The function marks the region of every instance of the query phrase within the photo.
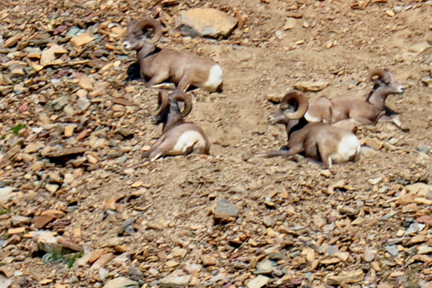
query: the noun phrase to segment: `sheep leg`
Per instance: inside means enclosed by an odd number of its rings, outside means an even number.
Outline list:
[[[406,127],[397,117],[393,117],[385,115],[384,115],[379,118],[378,122],[391,123],[392,123],[401,130],[405,132],[409,132],[410,130],[410,128]]]
[[[148,161],[153,162],[159,158],[165,156],[166,150],[167,152],[167,147],[163,147],[167,145],[164,145],[162,144],[154,149],[150,154],[149,152]]]
[[[354,120],[358,122],[362,125],[374,125],[375,123],[368,118],[367,117],[357,116],[351,116],[350,114],[349,118]]]
[[[332,162],[331,155],[328,153],[324,153],[326,152],[322,153],[320,150],[321,154],[322,166],[324,169],[330,169],[332,166]]]
[[[256,157],[260,157],[269,158],[281,156],[284,157],[287,153],[289,151],[285,150],[272,150],[264,153],[260,153],[253,155]]]
[[[353,132],[354,134],[357,132],[358,128],[359,127],[357,127],[360,123],[354,119],[345,119],[332,124],[331,126],[343,129],[349,131]]]
[[[301,153],[303,149],[303,145],[301,144],[288,148],[290,149],[288,150],[272,150],[265,153],[259,153],[254,155],[257,157],[262,157],[269,158],[281,156],[285,158]]]
[[[158,158],[165,155],[165,152],[170,150],[171,146],[165,135],[162,135],[157,141],[149,150],[142,153],[142,158],[146,158],[152,162]]]
[[[188,76],[186,75],[184,75],[179,82],[177,89],[177,90],[185,93],[189,87],[190,85],[190,80]]]
[[[160,73],[155,75],[145,84],[146,88],[154,88],[153,86],[157,84],[159,84],[168,79],[168,75],[165,73]]]

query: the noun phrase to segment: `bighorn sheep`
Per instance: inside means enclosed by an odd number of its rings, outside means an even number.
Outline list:
[[[306,157],[316,161],[322,161],[324,168],[330,168],[333,163],[344,163],[351,160],[355,161],[359,158],[360,152],[360,142],[352,132],[320,122],[316,123],[308,123],[304,116],[308,108],[308,100],[304,94],[298,91],[291,91],[285,95],[277,110],[272,113],[268,119],[270,124],[285,124],[288,137],[288,150],[271,151],[256,155],[262,157],[269,157],[282,156],[286,157],[301,153],[303,152]]]
[[[193,55],[170,49],[160,49],[156,47],[155,43],[159,41],[162,35],[162,26],[155,20],[147,17],[139,21],[132,20],[128,23],[127,34],[127,38],[123,44],[126,49],[136,50],[138,54],[138,61],[140,68],[141,79],[148,80],[145,87],[149,88],[168,80],[177,85],[176,94],[180,94],[187,91],[190,86],[201,88],[210,92],[222,92],[222,69],[220,65],[209,59]],[[154,33],[153,38],[147,38],[144,32],[148,28],[152,28]]]
[[[375,69],[370,72],[368,79],[374,83],[373,89],[367,96],[363,96],[350,98],[330,99],[325,96],[320,97],[311,102],[305,117],[309,122],[322,122],[330,124],[335,123],[347,119],[351,119],[363,125],[371,125],[375,124],[379,121],[393,122],[396,126],[403,130],[407,130],[397,118],[391,118],[385,115],[386,111],[385,100],[391,94],[402,94],[404,91],[403,85],[398,84],[395,80],[394,74],[387,69]]]
[[[142,157],[152,162],[158,158],[167,155],[184,155],[192,153],[199,154],[209,154],[210,147],[210,143],[204,131],[194,123],[186,122],[182,119],[192,111],[192,100],[189,94],[183,93],[180,95],[170,94],[169,96],[167,91],[160,91],[158,99],[159,104],[159,108],[153,117],[153,121],[155,125],[163,123],[162,135],[150,150],[143,152]],[[184,108],[181,112],[178,102],[181,101],[185,103]]]

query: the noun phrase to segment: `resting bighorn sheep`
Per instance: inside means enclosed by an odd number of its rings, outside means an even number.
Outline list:
[[[143,152],[142,157],[152,162],[158,158],[167,155],[184,155],[192,153],[199,154],[209,154],[210,147],[210,143],[204,131],[194,123],[184,121],[183,118],[187,116],[192,110],[192,100],[189,94],[183,93],[180,95],[168,95],[168,91],[160,91],[158,99],[159,104],[159,108],[153,117],[153,121],[156,125],[163,123],[162,135],[150,150]],[[178,102],[184,102],[184,108],[181,112]]]
[[[159,41],[162,35],[162,26],[155,20],[147,17],[139,21],[132,20],[128,23],[127,34],[127,38],[123,44],[126,49],[136,50],[138,53],[138,61],[140,68],[140,74],[142,79],[149,80],[146,84],[147,89],[168,80],[177,85],[176,93],[180,94],[187,91],[190,86],[201,88],[210,92],[222,92],[222,71],[221,66],[210,59],[193,55],[170,49],[160,49],[156,47],[155,43]],[[154,34],[153,38],[148,39],[144,33],[148,27],[153,29]]]
[[[375,69],[370,72],[368,79],[374,83],[373,89],[367,96],[363,96],[348,98],[330,99],[325,96],[320,97],[311,102],[305,117],[309,122],[322,122],[330,124],[335,123],[347,119],[352,119],[363,125],[371,125],[376,124],[378,120],[392,122],[398,127],[403,130],[407,130],[397,118],[392,118],[385,116],[386,110],[385,102],[387,97],[391,94],[402,94],[404,91],[403,85],[398,84],[395,80],[394,74],[387,69]]]
[[[316,123],[308,123],[304,116],[308,108],[308,100],[304,94],[298,91],[291,91],[285,95],[277,110],[272,113],[268,119],[270,124],[285,124],[288,137],[288,150],[271,151],[256,155],[262,157],[269,157],[282,156],[286,157],[302,153],[307,157],[316,161],[322,161],[324,168],[330,168],[333,163],[344,163],[351,160],[355,161],[359,158],[360,152],[360,142],[352,132],[320,122]]]

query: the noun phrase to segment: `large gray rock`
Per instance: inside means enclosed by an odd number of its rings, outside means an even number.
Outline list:
[[[107,282],[103,287],[104,288],[137,288],[139,287],[137,282],[124,277],[120,277],[115,279],[114,279]]]
[[[232,17],[221,11],[211,8],[198,8],[179,12],[176,16],[176,26],[185,34],[192,36],[199,36],[201,37],[206,36],[215,38],[221,36],[225,37],[230,35],[238,22],[236,18]]]

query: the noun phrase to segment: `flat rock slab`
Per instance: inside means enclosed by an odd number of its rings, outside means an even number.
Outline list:
[[[236,18],[232,17],[221,11],[211,8],[198,8],[185,11],[180,11],[177,15],[176,26],[183,32],[184,32],[190,36],[199,36],[201,37],[206,36],[215,38],[221,36],[225,37],[230,35],[234,29],[238,21]]]
[[[294,83],[294,88],[304,92],[308,91],[313,92],[317,92],[322,90],[326,88],[329,84],[328,82],[322,81],[312,82],[308,81],[306,82],[299,82],[295,84]]]
[[[187,275],[183,276],[176,276],[178,277],[169,276],[164,278],[160,281],[159,286],[162,288],[179,288],[186,287],[189,283],[191,279],[191,277],[190,275]]]
[[[356,271],[344,272],[343,272],[336,276],[334,275],[329,275],[327,279],[327,284],[330,285],[339,285],[343,283],[344,284],[353,284],[359,282],[363,280],[365,276],[363,271],[361,270],[354,270]]]
[[[264,286],[269,282],[269,278],[261,275],[260,275],[255,278],[247,283],[247,287],[250,288],[260,288]]]
[[[137,288],[139,287],[137,282],[124,277],[120,277],[115,279],[114,279],[107,282],[103,287],[104,288]]]
[[[232,218],[235,219],[238,215],[239,211],[237,207],[227,199],[223,199],[218,202],[214,212],[214,219],[217,221],[229,221],[231,217]]]

